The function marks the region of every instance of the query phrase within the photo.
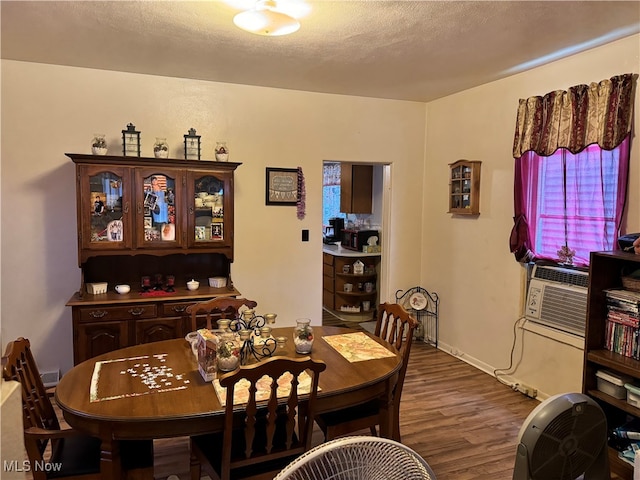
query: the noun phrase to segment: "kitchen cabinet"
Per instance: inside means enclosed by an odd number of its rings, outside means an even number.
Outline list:
[[[348,163],[341,163],[340,192],[340,211],[343,213],[351,213],[372,214],[373,179],[373,165],[360,165]]]
[[[640,255],[623,252],[591,252],[590,262],[587,317],[585,339],[583,382],[583,392],[596,400],[603,409],[607,417],[607,426],[610,431],[629,422],[640,418],[640,409],[630,404],[624,399],[617,399],[597,389],[597,380],[596,373],[600,370],[607,370],[615,374],[633,377],[635,383],[640,385],[640,361],[608,350],[606,346],[607,302],[605,289],[622,288],[622,276],[640,268]],[[610,470],[622,478],[630,480],[633,476],[633,466],[618,458],[617,450],[609,446]]]
[[[343,316],[360,315],[359,321],[375,318],[378,302],[378,273],[380,261],[380,254],[366,254],[353,252],[339,248],[334,251],[327,246],[323,252],[323,306]],[[358,260],[364,264],[362,273],[354,272],[354,265]]]
[[[326,308],[335,309],[334,294],[335,290],[334,281],[335,283],[334,268],[334,256],[323,252],[323,304]]]
[[[189,330],[190,321],[185,315],[186,307],[197,302],[220,296],[239,296],[230,278],[230,265],[233,260],[234,196],[233,173],[240,163],[75,154],[67,154],[76,165],[78,261],[81,271],[80,288],[66,304],[72,308],[75,363],[112,350],[136,344],[183,337]],[[107,292],[95,295],[87,293],[88,283],[107,283]],[[208,287],[208,277],[226,277],[228,286],[220,288]],[[131,292],[119,295],[113,290],[116,284],[131,284]],[[201,286],[195,291],[186,290],[186,281],[197,279]]]
[[[449,165],[450,169],[449,190],[449,208],[448,212],[457,215],[479,215],[480,181],[481,161],[474,161],[460,160]]]

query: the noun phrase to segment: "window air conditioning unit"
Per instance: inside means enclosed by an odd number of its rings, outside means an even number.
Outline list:
[[[585,334],[588,284],[588,272],[560,267],[534,265],[528,288],[525,310],[525,318],[529,321],[533,322],[584,338]]]

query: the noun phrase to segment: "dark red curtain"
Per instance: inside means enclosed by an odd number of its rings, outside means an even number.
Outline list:
[[[529,171],[521,161],[522,154],[532,151],[541,156],[550,156],[560,148],[564,148],[573,153],[578,153],[589,145],[598,144],[602,149],[611,150],[619,146],[630,134],[632,129],[636,74],[623,74],[594,84],[573,86],[566,91],[555,91],[542,95],[519,100],[513,148],[513,155],[515,160],[514,191],[514,225],[510,237],[510,250],[519,262],[528,262],[534,258],[532,243],[526,210],[528,200],[525,196],[526,189],[522,187],[535,172]],[[624,193],[626,197],[626,177]]]

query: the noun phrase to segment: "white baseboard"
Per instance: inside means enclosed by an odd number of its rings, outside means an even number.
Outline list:
[[[469,355],[441,341],[438,341],[438,349],[439,349],[457,358],[491,376],[496,378],[494,372],[496,368]],[[526,383],[519,379],[508,375],[500,375],[499,381],[507,385],[522,384]],[[549,394],[538,390],[536,398],[537,400],[542,401],[549,398]]]

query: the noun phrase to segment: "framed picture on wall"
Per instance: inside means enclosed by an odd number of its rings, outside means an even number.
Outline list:
[[[266,205],[283,205],[296,206],[298,198],[298,173],[297,169],[277,168],[266,167]]]

